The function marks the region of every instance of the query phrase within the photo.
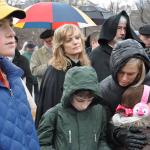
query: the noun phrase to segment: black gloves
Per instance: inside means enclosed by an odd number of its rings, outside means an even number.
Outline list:
[[[145,134],[142,133],[142,130],[138,129],[140,128],[130,127],[129,129],[119,128],[115,131],[114,132],[114,136],[118,142],[122,144],[129,150],[139,150],[143,148],[147,142],[147,140]]]

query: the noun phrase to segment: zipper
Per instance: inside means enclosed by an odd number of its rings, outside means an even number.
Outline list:
[[[76,119],[78,132],[78,145],[79,145],[78,149],[80,150],[80,146],[79,135],[80,134],[79,131],[80,130],[78,118],[78,111],[76,114]]]
[[[7,87],[3,85],[0,85],[2,87],[7,89],[11,97],[13,96],[13,94],[12,89]]]
[[[71,145],[72,141],[71,134],[71,130],[68,131],[69,137],[69,142]]]
[[[11,89],[9,89],[10,96],[12,97],[13,95],[13,93]]]
[[[94,132],[94,142],[97,142],[97,135],[95,129]]]

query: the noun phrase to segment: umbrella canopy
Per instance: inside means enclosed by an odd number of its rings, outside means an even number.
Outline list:
[[[111,12],[99,7],[94,6],[90,5],[86,6],[87,5],[83,6],[80,6],[79,9],[83,11],[85,13],[98,25],[104,24],[103,23],[104,21],[111,16],[112,16],[112,13]]]
[[[77,8],[69,5],[65,3],[55,2],[40,2],[35,4],[34,4],[26,8],[25,7],[26,17],[27,18],[18,20],[15,24],[16,27],[23,28],[49,28],[54,29],[64,24],[69,23],[76,24],[76,25],[84,27],[89,26],[96,26],[96,25],[87,15]]]

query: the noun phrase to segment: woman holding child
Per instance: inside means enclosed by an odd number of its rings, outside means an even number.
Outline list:
[[[100,83],[100,94],[101,96],[109,106],[109,107],[111,111],[111,116],[115,113],[116,107],[120,104],[123,92],[129,87],[133,86],[134,87],[135,87],[143,83],[143,84],[150,85],[150,74],[148,73],[150,68],[150,61],[141,44],[136,41],[131,39],[127,39],[118,43],[114,49],[114,50],[111,55],[110,64],[112,75],[109,76]],[[120,149],[119,147],[124,145],[127,149],[131,150],[135,149],[138,150],[143,149],[143,148],[147,142],[146,135],[139,130],[139,128],[133,128],[123,129],[119,127],[114,127],[111,123],[109,130],[109,136],[110,140],[114,142],[113,149]],[[111,136],[110,138],[110,134],[111,132]]]

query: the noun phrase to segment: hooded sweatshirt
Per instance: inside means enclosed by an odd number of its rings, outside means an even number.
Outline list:
[[[92,67],[83,66],[81,67],[74,67],[67,72],[65,78],[63,95],[61,99],[61,103],[58,104],[54,107],[48,110],[43,116],[40,122],[38,130],[38,134],[41,147],[41,150],[51,150],[53,146],[53,148],[57,150],[102,150],[100,149],[106,150],[110,150],[105,140],[106,124],[106,114],[105,110],[102,105],[98,104],[101,99],[99,98],[98,83],[97,77],[96,73]],[[87,109],[83,111],[79,111],[74,108],[71,104],[72,99],[72,95],[75,91],[83,89],[81,90],[91,90],[95,96],[91,105]]]
[[[113,48],[108,45],[108,42],[112,41],[116,35],[117,30],[119,22],[121,16],[123,16],[127,19],[126,30],[126,34],[125,39],[132,38],[130,39],[135,39],[139,41],[139,39],[133,31],[131,27],[130,26],[129,17],[125,11],[121,11],[119,14],[112,16],[105,21],[101,29],[100,36],[98,41],[100,45],[92,51],[91,56],[92,65],[95,69],[97,73],[98,77],[98,80],[101,81],[106,77],[110,75],[111,74],[109,64],[110,56],[113,49]]]

